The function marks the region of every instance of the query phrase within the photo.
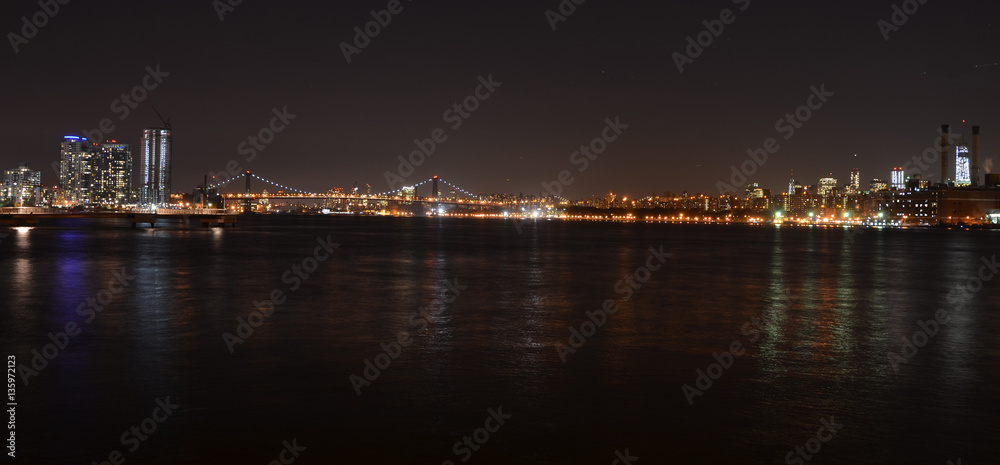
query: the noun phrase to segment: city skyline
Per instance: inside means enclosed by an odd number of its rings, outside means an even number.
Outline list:
[[[170,191],[172,128],[148,128],[143,130],[141,146],[143,151],[137,162],[132,162],[131,145],[108,140],[101,144],[91,141],[85,144],[88,138],[74,135],[63,136],[63,160],[60,164],[52,163],[53,170],[59,165],[59,187],[67,183],[74,192],[82,188],[75,185],[77,177],[85,176],[86,180],[82,181],[83,191],[89,190],[90,177],[89,166],[85,172],[75,173],[66,168],[66,142],[77,143],[83,147],[91,143],[107,156],[109,148],[118,147],[126,151],[127,163],[120,160],[113,162],[119,167],[114,175],[114,184],[118,193],[112,195],[108,189],[96,204],[169,204]],[[862,184],[860,168],[851,168],[848,182],[838,184],[836,174],[832,172],[822,175],[812,183],[802,183],[791,174],[789,182],[789,193],[795,192],[792,183],[824,192],[842,188],[847,192],[860,192],[881,190],[882,177],[870,177],[866,186]],[[949,182],[959,186],[967,186],[971,184],[970,146],[974,146],[978,154],[980,126],[972,126],[970,142],[962,143],[960,136],[957,141],[949,137],[948,160],[942,159],[942,166],[951,166],[950,174],[958,173],[964,165],[966,178],[948,177]],[[910,170],[897,166],[892,167],[886,179],[891,179],[887,187],[903,189],[907,180],[913,177],[934,182],[935,175],[940,180],[940,171],[935,172],[929,168],[931,164],[918,162],[920,156],[916,156],[906,165]],[[601,197],[609,193],[640,198],[685,192],[691,195],[714,195],[712,190],[701,191],[675,190],[666,185],[654,192],[633,192],[629,186],[619,186],[602,193],[594,192],[589,195],[569,197],[574,200]],[[547,192],[542,184],[537,192],[479,192],[485,195],[506,195],[553,196],[551,191]],[[733,195],[740,197],[742,189],[761,185],[761,183],[748,181],[743,185],[735,185],[718,196]],[[209,185],[225,184],[232,179],[226,172],[220,172],[224,177],[219,179],[207,178]],[[983,168],[978,175],[978,185],[985,185],[983,176],[990,173]],[[199,185],[181,187],[179,193],[190,193]],[[329,186],[316,192],[344,188],[340,186]],[[146,197],[158,198],[158,202],[146,201]],[[85,193],[86,203],[90,203],[90,193]],[[80,148],[86,155],[90,157],[89,149]],[[55,185],[42,182],[43,186],[51,188]],[[765,189],[772,190],[772,186],[762,185]],[[106,167],[105,176],[112,176]],[[138,173],[138,177],[132,178],[132,172]],[[372,183],[365,183],[370,191]],[[159,155],[165,149],[166,157]],[[112,182],[110,178],[102,186]],[[146,194],[147,191],[161,194]],[[292,189],[306,191],[293,186]],[[386,188],[384,192],[396,190]],[[76,197],[71,197],[73,202],[77,201]],[[992,165],[987,159],[986,166]],[[359,180],[354,180],[355,188]],[[156,189],[157,182],[162,186]],[[565,197],[558,194],[554,197]]]

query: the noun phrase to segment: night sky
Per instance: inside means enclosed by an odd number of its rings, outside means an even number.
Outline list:
[[[558,1],[402,1],[403,10],[347,64],[339,44],[354,41],[354,28],[372,20],[369,10],[385,10],[388,1],[320,2],[244,1],[220,20],[211,0],[193,1],[70,1],[15,54],[8,38],[2,51],[3,115],[0,170],[26,160],[43,173],[43,184],[54,185],[61,136],[97,128],[102,118],[111,118],[116,129],[107,137],[134,144],[137,159],[141,128],[159,126],[159,119],[144,102],[121,121],[111,102],[141,83],[149,65],[170,74],[147,95],[173,125],[173,191],[190,192],[209,171],[222,171],[230,159],[266,178],[311,191],[369,183],[375,191],[389,190],[383,174],[439,126],[449,137],[408,180],[419,181],[436,174],[472,191],[536,193],[566,168],[575,176],[562,195],[576,199],[613,190],[628,195],[687,191],[717,194],[716,181],[730,181],[730,165],[741,163],[770,136],[782,146],[749,180],[779,191],[786,186],[790,168],[807,185],[832,172],[844,185],[853,166],[862,170],[862,187],[931,146],[940,125],[948,123],[968,138],[972,124],[982,126],[982,158],[1000,161],[999,63],[996,2],[927,0],[886,42],[877,22],[890,19],[898,0],[749,2],[724,0],[688,2],[587,0],[552,31],[544,11],[560,7]],[[725,8],[734,10],[735,20],[680,74],[672,57]],[[630,125],[583,173],[570,160],[570,153],[601,134],[606,116]],[[824,84],[834,95],[787,141],[774,123],[807,101],[811,86]],[[442,120],[443,112],[473,93],[481,75],[503,83],[457,130]],[[236,148],[270,122],[274,107],[297,115],[251,163]],[[5,0],[0,7],[0,31],[21,33],[21,18],[41,11],[37,1]],[[936,164],[924,177],[938,180]]]

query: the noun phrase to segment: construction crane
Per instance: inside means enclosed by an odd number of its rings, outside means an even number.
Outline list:
[[[163,117],[150,100],[146,97],[146,102],[150,105],[153,110],[163,123],[164,127],[169,130],[172,129],[171,124],[169,119],[164,119]]]

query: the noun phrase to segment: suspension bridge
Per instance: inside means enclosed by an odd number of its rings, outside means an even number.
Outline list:
[[[222,182],[214,183],[208,180],[209,188],[213,188],[231,210],[239,207],[244,211],[253,211],[255,204],[266,203],[280,203],[284,201],[310,201],[332,203],[340,205],[391,206],[393,210],[407,210],[413,213],[435,206],[453,208],[458,206],[478,208],[480,212],[486,207],[501,207],[504,203],[488,200],[481,194],[477,194],[437,176],[393,190],[377,193],[362,193],[357,191],[357,185],[351,192],[340,189],[331,189],[325,192],[313,192],[294,187],[262,177],[248,170]],[[242,192],[223,192],[223,188],[238,186],[241,179],[245,187]],[[259,184],[272,188],[255,191],[254,187]],[[409,209],[401,208],[402,205],[415,206]],[[421,187],[430,191],[420,192]]]

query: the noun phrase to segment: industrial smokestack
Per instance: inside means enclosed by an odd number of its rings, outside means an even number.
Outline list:
[[[981,185],[980,180],[980,163],[979,159],[980,145],[980,126],[972,126],[972,137],[970,151],[971,177],[971,182],[973,187],[977,187]]]
[[[941,145],[940,149],[941,153],[941,184],[947,186],[948,182],[947,173],[948,175],[949,147],[949,125],[941,125]]]

